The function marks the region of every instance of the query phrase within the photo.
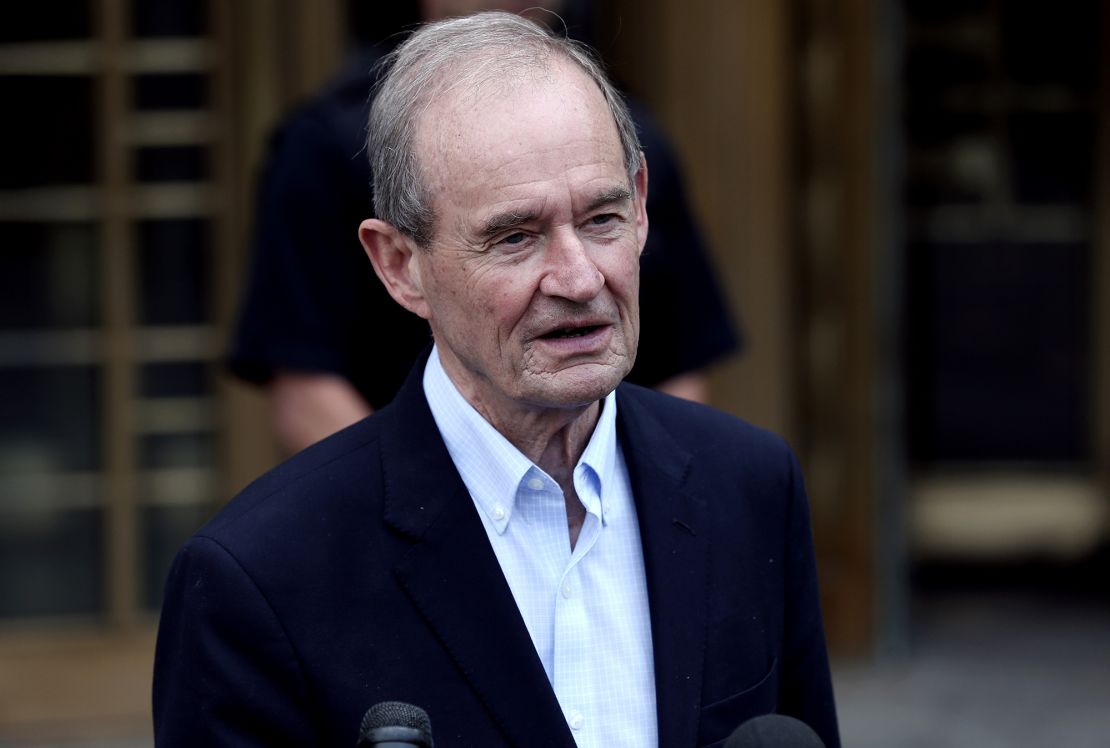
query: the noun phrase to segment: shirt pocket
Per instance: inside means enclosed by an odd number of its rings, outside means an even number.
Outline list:
[[[740,724],[754,717],[775,712],[777,707],[778,687],[778,663],[776,657],[772,662],[768,672],[755,684],[732,695],[701,708],[700,713],[697,745],[706,748],[714,748],[721,745]]]

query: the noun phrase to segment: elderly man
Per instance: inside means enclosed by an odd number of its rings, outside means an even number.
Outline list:
[[[435,342],[389,407],[297,456],[248,488],[185,546],[171,573],[159,636],[153,696],[158,745],[352,745],[365,707],[382,700],[405,700],[429,711],[437,746],[703,746],[718,742],[749,717],[778,710],[806,720],[830,747],[838,743],[804,492],[795,461],[781,440],[708,408],[621,383],[636,355],[638,260],[648,229],[648,170],[625,108],[588,53],[524,20],[497,12],[425,26],[400,47],[372,109],[370,132],[378,219],[364,221],[359,234],[374,268],[396,302],[429,322]]]

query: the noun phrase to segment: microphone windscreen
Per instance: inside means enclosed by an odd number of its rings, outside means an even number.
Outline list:
[[[737,728],[724,743],[724,748],[824,748],[824,744],[818,735],[805,723],[795,718],[784,715],[768,714],[750,719]]]
[[[375,704],[366,711],[360,727],[360,745],[375,744],[375,736],[381,736],[387,733],[412,734],[407,740],[417,740],[424,744],[431,745],[431,725],[429,716],[422,708],[405,702],[388,701]]]

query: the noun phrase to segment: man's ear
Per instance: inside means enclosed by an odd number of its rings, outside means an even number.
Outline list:
[[[636,225],[640,251],[642,251],[648,235],[649,224],[646,206],[646,202],[648,191],[648,168],[646,156],[641,152],[640,157],[640,167],[634,177],[634,199],[636,215]]]
[[[359,239],[377,275],[395,301],[408,310],[425,319],[429,319],[429,309],[425,298],[420,275],[420,250],[411,239],[390,224],[379,219],[366,219],[359,226]]]

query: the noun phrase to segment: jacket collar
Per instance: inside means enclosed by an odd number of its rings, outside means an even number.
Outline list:
[[[472,502],[440,436],[422,390],[422,375],[427,356],[425,351],[392,404],[382,410],[381,451],[386,523],[411,540],[413,545],[393,568],[400,585],[425,618],[511,745],[573,748],[575,743]],[[481,590],[481,604],[475,604],[474,590]]]
[[[626,383],[618,388],[618,437],[627,464],[639,520],[651,614],[660,746],[694,746],[699,718],[706,629],[708,569],[708,530],[704,498],[694,495],[688,487],[691,455],[654,416],[647,399],[663,397]]]

